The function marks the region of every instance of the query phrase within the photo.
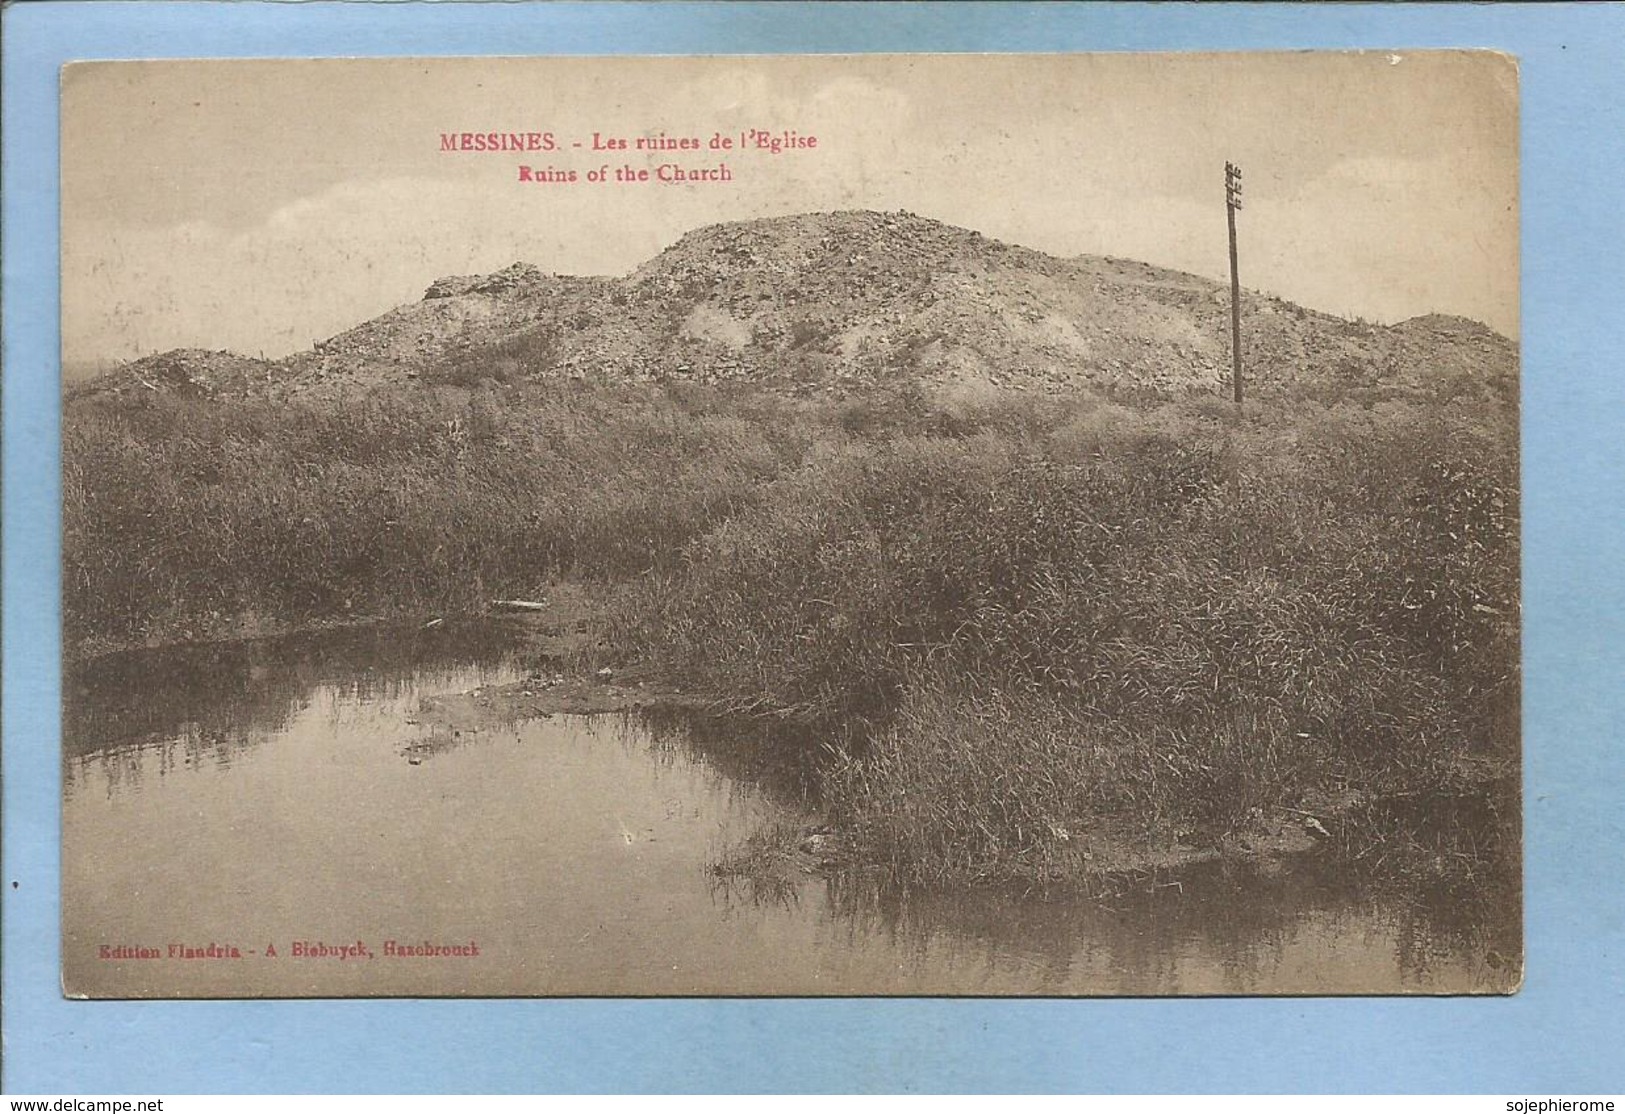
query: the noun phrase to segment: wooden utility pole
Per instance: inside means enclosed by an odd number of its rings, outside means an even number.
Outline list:
[[[1241,208],[1241,182],[1242,172],[1239,167],[1227,161],[1225,165],[1227,213],[1229,238],[1229,255],[1231,282],[1232,354],[1234,401],[1240,407],[1243,398],[1240,320],[1240,297],[1235,213]]]

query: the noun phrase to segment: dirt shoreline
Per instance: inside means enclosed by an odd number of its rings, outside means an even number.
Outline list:
[[[648,667],[633,667],[620,671],[601,670],[598,675],[576,676],[539,671],[525,680],[461,692],[426,696],[421,699],[418,717],[420,724],[448,730],[477,731],[498,725],[559,714],[588,715],[661,708],[700,710],[722,710],[723,702],[688,690],[659,677]]]
[[[1149,828],[1141,817],[1123,814],[1088,816],[1065,832],[1066,858],[1075,867],[1059,876],[1006,879],[1037,885],[1111,890],[1117,883],[1151,877],[1177,886],[1180,873],[1221,861],[1263,874],[1281,874],[1322,853],[1333,853],[1341,842],[1339,829],[1367,809],[1384,804],[1383,799],[1352,789],[1310,794],[1292,806],[1254,809],[1242,824],[1228,831],[1210,831],[1197,824],[1168,823]],[[522,681],[459,692],[430,695],[421,699],[418,722],[439,731],[476,733],[514,722],[557,714],[594,715],[665,709],[726,716],[731,708],[727,700],[680,686],[648,664],[575,675],[541,671]],[[764,831],[714,865],[722,878],[777,891],[809,878],[871,867],[854,853],[849,835],[830,817],[815,814],[801,823]],[[1465,762],[1457,772],[1465,791],[1491,794],[1494,770]]]
[[[1244,831],[1211,834],[1174,825],[1150,835],[1137,817],[1101,815],[1067,836],[1082,879],[1175,872],[1222,859],[1257,863],[1266,870],[1315,851],[1330,837],[1324,826],[1364,802],[1358,793],[1316,801],[1313,809],[1279,809],[1255,815]],[[663,709],[727,715],[727,701],[683,688],[647,665],[585,675],[539,672],[522,681],[422,697],[416,723],[442,732],[477,733],[512,723],[558,714],[596,715]],[[764,842],[718,864],[718,874],[780,884],[853,866],[842,832],[825,817],[815,817],[800,826],[765,834]]]
[[[586,628],[604,609],[603,591],[560,580],[539,593],[539,610],[505,610],[494,601],[485,607],[441,610],[410,609],[391,613],[344,614],[286,620],[255,613],[223,617],[199,627],[181,625],[138,639],[111,639],[93,635],[75,638],[63,630],[63,659],[69,664],[82,664],[115,654],[162,650],[184,646],[225,645],[289,637],[319,632],[374,627],[431,629],[440,625],[497,620],[526,628],[525,647],[541,657],[562,658],[588,648],[593,640]]]

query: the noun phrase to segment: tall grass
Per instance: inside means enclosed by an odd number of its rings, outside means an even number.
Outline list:
[[[1149,411],[1059,404],[983,414],[948,437],[919,432],[883,441],[820,441],[803,467],[772,484],[772,494],[689,544],[686,565],[646,598],[635,636],[713,688],[835,726],[862,725],[832,786],[832,807],[905,879],[1055,874],[1078,846],[1060,835],[1104,810],[1230,828],[1258,809],[1296,804],[1307,792],[1352,786],[1378,794],[1439,782],[1467,753],[1513,756],[1517,729],[1517,508],[1515,448],[1508,429],[1480,410],[1267,407],[1243,421],[1205,404],[1177,403]]]
[[[861,848],[903,881],[1063,876],[1082,864],[1079,834],[1104,815],[1225,830],[1319,790],[1396,794],[1451,780],[1465,759],[1515,761],[1518,711],[1518,505],[1515,424],[1504,404],[1480,399],[1332,401],[1281,397],[1252,403],[1243,416],[1218,401],[1086,397],[945,402],[910,389],[821,403],[686,387],[485,384],[305,406],[150,399],[140,408],[70,405],[65,428],[65,617],[70,644],[83,648],[194,636],[258,615],[289,625],[329,617],[473,608],[494,595],[526,595],[561,577],[621,584],[626,605],[608,625],[614,655],[657,660],[689,685],[805,721],[841,755],[828,769],[826,803]]]
[[[530,594],[560,575],[612,580],[672,564],[687,540],[756,497],[758,482],[804,451],[796,423],[769,399],[725,410],[681,391],[436,389],[405,397],[369,396],[335,404],[224,403],[163,397],[132,408],[81,403],[69,406],[64,427],[64,616],[69,645],[90,647],[192,637],[252,616],[282,626],[351,615],[388,615],[475,607],[493,595]]]

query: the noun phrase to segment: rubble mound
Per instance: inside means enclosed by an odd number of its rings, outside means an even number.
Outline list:
[[[1415,383],[1449,395],[1492,396],[1515,400],[1518,389],[1517,375],[1519,362],[1518,346],[1514,342],[1477,321],[1460,316],[1431,314],[1400,321],[1389,330],[1395,361]]]
[[[269,366],[246,360],[216,370],[225,354],[169,353],[143,373],[152,388],[214,393],[236,389],[305,396],[419,381],[471,384],[483,379],[744,382],[801,393],[856,390],[902,382],[947,389],[1071,391],[1091,384],[1172,393],[1222,390],[1230,375],[1229,286],[1195,275],[1108,256],[1060,258],[907,212],[846,211],[803,214],[712,225],[694,230],[623,278],[562,276],[520,262],[490,274],[435,279],[420,299]],[[1511,341],[1467,319],[1428,314],[1390,327],[1346,320],[1248,291],[1241,304],[1245,374],[1254,391],[1299,384],[1516,395],[1517,348]]]
[[[243,393],[261,387],[277,373],[274,362],[252,358],[228,351],[182,348],[141,358],[121,366],[101,376],[77,385],[68,392],[70,398],[90,393],[128,397],[150,392],[204,398]]]
[[[904,211],[887,213],[858,211],[813,214],[716,225],[692,232],[629,276],[636,300],[661,304],[670,320],[681,322],[672,364],[661,371],[707,379],[740,378],[823,388],[914,380],[937,385],[965,382],[1060,390],[1081,382],[1129,378],[1173,389],[1218,376],[1221,335],[1196,331],[1170,303],[1212,297],[1218,285],[1172,271],[1155,272],[1160,291],[1146,292],[1148,270],[1095,258],[1064,260]]]
[[[469,358],[471,353],[494,351],[507,342],[556,320],[572,306],[593,304],[602,299],[611,280],[551,275],[530,264],[516,263],[491,275],[445,277],[432,283],[423,298],[315,344],[311,350],[281,360],[280,392],[319,395],[434,377],[435,373]]]
[[[548,276],[536,266],[522,262],[515,262],[508,267],[489,275],[451,276],[435,280],[425,292],[423,300],[478,294],[506,296],[540,287]]]
[[[438,277],[426,290],[422,300],[427,301],[440,298],[455,297],[471,293],[474,287],[481,282],[484,276],[476,275]]]

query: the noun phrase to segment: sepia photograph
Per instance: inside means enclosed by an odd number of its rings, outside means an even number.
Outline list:
[[[164,60],[74,63],[61,69],[62,987],[73,998],[1413,995],[1514,994],[1523,983],[1518,63],[1489,51]]]

